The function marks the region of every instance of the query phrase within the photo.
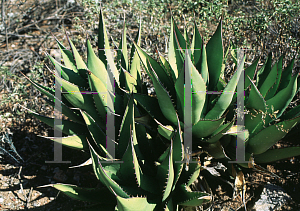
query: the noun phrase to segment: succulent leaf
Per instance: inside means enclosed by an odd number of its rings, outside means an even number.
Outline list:
[[[62,122],[62,124],[60,125],[56,124],[55,127],[56,128],[59,130],[63,131],[61,132],[67,135],[84,134],[88,134],[88,132],[85,127],[84,128],[82,124],[80,124],[67,120],[56,119]],[[52,118],[40,115],[28,109],[29,114],[30,113],[38,119],[50,126],[54,128],[54,126],[55,118]]]
[[[261,83],[260,91],[263,96],[263,97],[267,97],[266,96],[268,92],[272,87],[273,86],[276,84],[277,74],[277,64],[275,64],[271,69],[271,70],[267,76],[267,78],[262,82]]]
[[[293,66],[294,66],[295,59],[292,59],[292,60],[287,66],[282,73],[280,80],[279,86],[277,90],[277,93],[286,88],[289,84],[291,79]]]
[[[266,125],[266,113],[262,111],[253,109],[249,109],[249,112],[244,116],[245,120],[244,122],[245,124],[245,128],[249,131],[250,135],[250,137],[255,135],[258,132],[263,129],[264,125]]]
[[[103,62],[106,67],[106,69],[112,73],[117,83],[118,85],[119,83],[119,74],[113,58],[112,51],[111,51],[106,30],[105,23],[103,15],[102,8],[100,8],[99,22],[98,39],[98,51],[99,59]]]
[[[266,111],[266,102],[264,98],[260,92],[257,88],[254,83],[250,78],[248,75],[248,80],[250,81],[251,85],[251,89],[247,103],[247,107],[252,108],[257,110]]]
[[[173,70],[175,77],[177,79],[183,67],[183,61],[182,54],[180,51],[180,47],[176,36],[175,27],[175,22],[173,21],[173,17],[171,17],[171,21],[170,40],[169,44],[168,61],[169,61],[171,68],[171,70]],[[185,46],[182,48],[184,49],[187,47]],[[180,32],[179,33],[180,35]]]
[[[136,140],[136,136],[134,128],[133,129],[130,133],[131,135],[129,143],[128,141],[128,146],[122,158],[123,163],[120,166],[120,173],[122,177],[122,179],[128,183],[135,184],[141,186],[141,175],[142,173],[140,168],[135,150],[135,148],[133,144],[133,139],[135,138]]]
[[[265,97],[266,101],[267,100],[274,96],[279,86],[282,73],[282,66],[283,60],[283,56],[281,56],[274,66],[277,66],[277,76],[275,82],[272,86],[268,91]]]
[[[206,85],[203,79],[192,63],[192,62],[188,54],[187,55],[185,59],[186,64],[186,68],[185,71],[191,70],[192,80],[192,123],[193,125],[199,121],[202,113],[205,102],[206,96]]]
[[[188,190],[187,191],[187,186],[183,185],[181,185],[176,191],[176,193],[173,199],[177,204],[187,206],[198,206],[202,204],[211,200],[211,196],[209,194],[201,192],[192,192]]]
[[[256,69],[259,61],[259,58],[255,60],[250,66],[245,69],[245,88],[246,90],[248,86],[249,88],[250,83],[250,79],[252,80],[254,78],[255,72]]]
[[[119,50],[117,52],[119,65],[127,71],[129,70],[128,62],[127,45],[126,32],[125,15],[124,17],[124,21],[122,34],[121,39],[119,46]]]
[[[81,113],[85,121],[87,127],[89,131],[91,136],[95,142],[97,146],[101,149],[101,151],[111,159],[113,158],[110,154],[106,149],[107,142],[110,142],[114,140],[109,139],[111,138],[105,135],[105,134],[98,125],[92,117],[87,113],[83,111],[81,111]]]
[[[106,119],[107,109],[107,100],[109,93],[106,87],[106,84],[102,82],[99,78],[90,71],[88,69],[88,79],[91,92],[93,92],[92,96],[93,96],[97,110],[99,113],[102,119]]]
[[[297,106],[287,112],[281,116],[281,119],[286,120],[291,119],[300,115],[300,105]]]
[[[172,100],[166,89],[164,88],[149,62],[149,60],[147,60],[147,62],[150,68],[153,72],[153,79],[152,77],[153,85],[154,85],[158,100],[159,105],[162,112],[167,119],[174,124],[178,123],[177,122],[177,115],[176,111],[172,102]]]
[[[117,197],[117,205],[118,211],[132,211],[149,210],[155,210],[153,209],[157,206],[156,205],[155,203],[150,203],[146,197],[139,197],[125,198],[118,196]]]
[[[169,140],[171,140],[171,139],[174,135],[174,128],[171,126],[170,125],[166,126],[162,125],[163,124],[158,124],[158,133],[164,137]]]
[[[209,76],[207,60],[207,56],[206,49],[205,45],[202,45],[201,54],[200,59],[199,57],[199,61],[196,66],[197,69],[201,75],[204,81],[208,86],[209,82]]]
[[[269,74],[271,70],[272,64],[272,53],[269,53],[266,63],[262,66],[263,67],[259,69],[257,73],[257,77],[256,86],[258,87],[259,91],[261,87],[264,82],[265,80],[266,82],[267,77]]]
[[[103,168],[103,167],[100,161],[99,157],[92,147],[90,145],[90,150],[91,156],[93,163],[93,168],[96,175],[99,180],[104,184],[105,184],[108,189],[111,190],[112,193],[124,198],[130,198],[128,194],[123,190],[121,186],[112,179]]]
[[[177,108],[178,114],[180,119],[184,119],[184,112],[185,92],[184,87],[185,83],[184,78],[185,80],[185,71],[181,71],[175,83],[175,87],[177,100],[176,99],[177,104]]]
[[[203,41],[199,32],[197,26],[196,22],[194,22],[194,29],[192,42],[191,46],[192,56],[194,63],[195,64],[197,64],[200,58],[201,54],[201,50],[203,45]]]
[[[227,131],[233,126],[235,118],[234,120],[233,118],[233,120],[227,123],[222,125],[211,134],[211,138],[210,136],[206,141],[206,142],[211,143],[215,143],[219,140],[224,136],[226,131]]]
[[[146,95],[140,94],[136,93],[138,94],[134,94],[134,99],[137,100],[138,104],[142,106],[145,110],[152,118],[156,118],[158,122],[159,122],[164,125],[168,125],[169,122],[165,117],[160,109],[156,109],[159,107],[158,99],[157,98]]]
[[[198,138],[201,138],[206,137],[210,135],[217,129],[221,126],[225,119],[225,117],[223,117],[216,120],[210,120],[204,119],[206,120],[201,120],[194,125],[193,124],[192,131],[194,136]]]
[[[142,93],[142,88],[143,84],[142,79],[140,67],[140,61],[138,53],[137,54],[136,49],[133,43],[131,48],[130,65],[130,74],[134,77],[137,82],[137,86],[140,93]],[[135,44],[136,42],[138,46],[140,46],[141,38],[141,24],[140,22],[140,26],[137,34],[135,40]]]
[[[126,150],[131,139],[131,129],[133,129],[134,125],[134,111],[133,100],[133,96],[131,96],[129,100],[123,117],[120,129],[119,138],[118,152],[121,157],[122,157]],[[134,144],[136,144],[135,142]]]
[[[40,85],[32,81],[26,76],[24,75],[25,78],[41,92],[47,96],[50,100],[49,104],[51,104],[51,106],[55,106],[54,99],[58,101],[58,100],[55,96],[55,90],[51,89],[51,88]],[[77,123],[83,124],[83,122],[79,115],[68,107],[66,104],[61,101],[60,101],[62,108],[62,113],[66,115],[69,119]]]
[[[159,55],[159,60],[162,66],[169,77],[171,76],[173,80],[174,84],[177,78],[174,73],[174,72],[171,67],[169,62],[161,55],[159,51],[157,51]]]
[[[178,129],[176,134],[172,141],[173,141],[173,158],[174,174],[173,191],[176,187],[176,185],[180,177],[183,168],[184,162],[183,164],[184,158],[184,150],[182,133],[180,123],[178,119]]]
[[[211,91],[216,91],[216,87],[219,80],[220,75],[222,67],[223,59],[223,54],[222,33],[222,19],[221,19],[217,28],[217,29],[214,34],[208,42],[206,46],[207,60],[208,69],[209,75],[209,83],[208,90]]]
[[[206,114],[205,119],[217,119],[221,117],[226,110],[230,104],[236,89],[238,81],[242,72],[243,68],[242,69],[245,59],[245,57],[244,57],[239,67],[238,67],[236,72],[228,83],[226,87],[214,106],[210,111]]]
[[[71,69],[76,73],[78,73],[77,66],[76,68],[76,63],[73,57],[73,55],[71,51],[65,48],[65,46],[64,46],[58,41],[56,37],[55,38],[57,43],[61,51],[61,54],[63,58],[65,66],[70,69]]]
[[[147,73],[150,77],[155,87],[156,81],[157,82],[158,79],[161,87],[169,91],[171,96],[175,97],[175,92],[173,80],[169,77],[165,71],[156,60],[155,60],[148,55],[135,43],[134,43],[139,56],[145,69]],[[155,88],[156,93],[158,89],[162,89],[157,87],[156,87]],[[156,95],[159,96],[159,94]]]
[[[121,68],[124,74],[125,78],[125,86],[126,90],[128,90],[131,94],[132,92],[135,93],[137,92],[136,85],[137,87],[137,82],[135,78],[128,72],[125,69]]]
[[[90,71],[99,79],[101,80],[102,84],[104,84],[105,88],[107,85],[107,71],[104,63],[98,58],[94,52],[90,42],[91,41],[87,40],[87,66]]]
[[[65,146],[76,149],[81,150],[86,150],[88,149],[88,145],[86,141],[86,135],[84,134],[82,135],[74,135],[63,137],[44,137],[44,138],[52,140],[55,142],[60,143]]]
[[[77,50],[70,38],[67,35],[67,39],[70,45],[72,52],[76,65],[78,72],[83,78],[86,78],[86,73],[87,67],[85,63]]]
[[[74,107],[82,109],[88,112],[97,122],[102,127],[104,127],[103,121],[100,118],[96,109],[94,105],[94,101],[92,96],[88,94],[82,94],[88,91],[75,85],[63,79],[56,76],[55,77],[58,82],[58,83],[62,84],[62,91],[66,93],[61,94],[74,106]]]
[[[172,27],[173,31],[175,40],[177,42],[178,46],[178,50],[180,50],[184,56],[185,52],[185,51],[182,50],[187,49],[187,44],[186,40],[179,30],[175,22],[174,18],[171,18],[171,20],[173,24],[173,29]]]
[[[170,194],[171,193],[174,180],[174,176],[173,157],[173,143],[172,141],[169,150],[168,148],[168,153],[166,157],[162,163],[160,164],[162,165],[157,166],[157,175],[156,177],[160,184],[160,187],[163,187],[162,193],[163,191],[162,201],[165,201]]]
[[[291,157],[298,156],[300,155],[300,147],[286,147],[288,148],[272,149],[268,150],[265,152],[261,154],[256,155],[255,158],[255,162],[260,163],[267,163],[274,162],[278,160],[286,159]]]
[[[54,184],[53,187],[63,192],[70,197],[75,199],[80,200],[91,202],[103,203],[108,204],[116,204],[116,199],[114,195],[106,188],[84,188],[78,187],[74,185],[62,184]]]
[[[297,91],[297,75],[296,75],[292,77],[287,87],[278,92],[274,97],[266,101],[268,108],[269,113],[273,114],[273,112],[277,112],[276,117],[277,118],[279,118],[285,110],[290,103],[294,97]]]
[[[78,73],[76,73],[72,70],[65,67],[60,64],[54,59],[49,55],[48,54],[48,58],[50,58],[50,60],[55,67],[56,72],[61,74],[61,77],[65,80],[70,82],[71,83],[78,85],[80,87],[87,87],[87,84],[85,79],[81,77]]]
[[[283,121],[279,123],[275,124],[264,129],[257,134],[249,139],[247,148],[246,149],[247,152],[256,154],[260,154],[266,151],[278,141],[282,139],[288,132],[289,130],[295,126],[300,119],[300,117],[296,117],[296,118],[289,120]]]

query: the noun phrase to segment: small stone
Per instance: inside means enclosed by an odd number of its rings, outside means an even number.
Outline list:
[[[73,180],[77,182],[78,184],[80,180],[80,175],[74,175]]]
[[[41,168],[41,170],[47,171],[45,170],[47,170],[47,166],[43,165]]]
[[[264,188],[259,200],[255,203],[255,209],[258,210],[273,210],[276,206],[276,209],[279,208],[292,198],[287,194],[283,188],[269,183],[267,183]]]
[[[53,171],[54,174],[58,172],[59,171],[60,171],[59,167],[56,167]]]
[[[65,182],[67,179],[67,177],[65,173],[61,170],[58,171],[58,173],[57,171],[53,177],[53,179],[59,182]]]
[[[33,206],[36,207],[40,206],[40,203],[36,202],[35,203],[34,201]]]

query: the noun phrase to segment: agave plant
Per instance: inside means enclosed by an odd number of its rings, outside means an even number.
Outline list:
[[[244,70],[243,67],[245,58],[242,58],[235,73],[227,83],[224,79],[223,71],[226,58],[223,54],[222,37],[222,26],[221,21],[214,34],[205,46],[195,24],[192,41],[190,44],[186,30],[183,36],[172,19],[169,49],[169,62],[160,55],[160,64],[146,54],[141,48],[135,45],[145,69],[152,80],[155,88],[157,99],[153,97],[134,93],[135,98],[156,121],[158,125],[158,130],[163,137],[171,138],[176,128],[177,114],[184,132],[188,132],[185,120],[187,110],[185,106],[186,94],[184,90],[186,72],[190,70],[191,78],[192,105],[190,115],[191,115],[193,146],[194,150],[200,148],[215,158],[220,159],[224,158],[235,161],[236,143],[238,134],[244,137],[246,153],[245,161],[254,160],[258,163],[270,162],[295,156],[300,155],[300,147],[295,147],[273,150],[267,150],[285,136],[300,120],[299,106],[287,112],[285,110],[299,90],[300,84],[297,80],[297,75],[292,77],[293,61],[283,71],[282,67],[283,55],[272,68],[271,53],[266,63],[256,74],[256,84],[253,80],[258,63],[258,59],[251,65]],[[245,74],[245,108],[241,109],[246,112],[244,121],[244,125],[233,125],[236,100],[237,83],[242,73]],[[165,118],[154,114],[158,105]],[[191,56],[186,53],[190,48]],[[244,162],[239,164],[247,168]],[[221,93],[217,95],[210,92]]]
[[[245,72],[245,116],[244,125],[246,130],[245,137],[246,161],[253,160],[257,163],[267,163],[300,155],[300,147],[293,147],[278,149],[270,149],[275,143],[284,138],[289,131],[299,123],[300,119],[300,111],[298,106],[288,111],[285,111],[299,90],[300,85],[299,80],[297,83],[297,74],[292,77],[292,71],[294,62],[294,58],[283,71],[283,55],[272,67],[272,54],[270,53],[265,64],[258,70],[254,80],[255,71],[258,64],[258,58]],[[234,159],[232,152],[232,146],[236,144],[234,140],[224,139],[224,146],[232,158]],[[254,165],[249,162],[249,165],[241,164],[245,167],[251,167]]]
[[[192,191],[190,185],[198,178],[203,161],[203,155],[199,163],[187,163],[192,155],[205,154],[221,161],[235,160],[236,136],[242,133],[245,139],[246,161],[254,159],[257,163],[282,159],[300,154],[298,147],[276,150],[267,150],[300,121],[299,106],[285,113],[284,112],[298,90],[297,76],[292,76],[292,64],[282,71],[282,58],[271,68],[272,63],[270,55],[266,64],[258,72],[255,83],[253,79],[258,61],[244,70],[243,60],[230,80],[226,81],[223,74],[225,58],[223,52],[221,20],[215,33],[205,46],[195,23],[191,43],[187,31],[182,35],[172,18],[168,60],[159,54],[159,62],[152,58],[140,46],[141,31],[133,42],[129,59],[127,53],[126,32],[125,21],[116,64],[112,56],[102,13],[100,11],[98,50],[98,58],[94,52],[91,44],[87,40],[87,63],[82,59],[71,40],[68,38],[71,50],[67,49],[57,40],[62,54],[64,65],[49,56],[56,69],[55,78],[62,86],[63,93],[61,97],[62,112],[68,119],[62,121],[62,125],[55,125],[67,136],[61,137],[61,143],[66,146],[78,149],[90,151],[93,168],[96,176],[105,187],[86,189],[64,184],[52,185],[73,198],[100,203],[97,209],[108,210],[163,210],[176,210],[179,206],[197,206],[212,199],[208,190]],[[237,84],[243,71],[247,77],[245,83],[246,96],[245,100],[245,126],[233,125],[236,118],[234,113],[235,95]],[[155,96],[149,95],[142,79],[140,62],[150,78],[155,89]],[[28,79],[33,85],[50,99],[49,103],[54,107],[55,90],[38,84]],[[115,129],[113,134],[106,133],[106,119],[112,115],[115,119]],[[45,117],[30,111],[38,119],[54,127],[54,118]],[[117,147],[114,154],[105,147],[112,144]],[[51,140],[60,142],[60,139],[51,137]],[[253,162],[250,166],[240,163],[244,167],[253,167]],[[115,83],[115,90],[112,89],[111,83]],[[242,128],[232,133],[233,128]],[[183,145],[191,142],[191,146]]]
[[[243,68],[245,57],[241,59],[235,73],[228,82],[224,79],[224,66],[228,52],[223,56],[222,33],[222,25],[221,21],[214,34],[205,46],[195,24],[192,41],[190,43],[186,29],[183,36],[172,19],[168,61],[161,56],[159,63],[150,57],[136,44],[136,48],[145,69],[152,81],[156,92],[156,97],[143,95],[138,93],[134,94],[135,99],[155,121],[160,134],[170,140],[177,129],[177,116],[184,131],[183,138],[192,139],[192,150],[185,145],[187,150],[185,158],[187,163],[191,156],[205,154],[224,164],[227,168],[227,173],[235,177],[234,188],[241,195],[244,202],[245,182],[241,167],[259,169],[263,169],[257,164],[265,163],[300,155],[300,147],[292,147],[274,150],[268,149],[281,139],[300,122],[299,106],[285,113],[283,113],[299,90],[299,81],[297,84],[297,75],[292,77],[293,60],[282,72],[282,63],[283,57],[272,67],[271,55],[266,63],[258,72],[256,76],[256,84],[253,80],[258,63],[258,59],[245,69]],[[245,104],[239,112],[235,112],[237,85],[241,75],[244,74]],[[236,161],[237,139],[242,137],[244,160],[231,165],[228,161]],[[234,121],[238,118],[243,118],[244,125],[234,125]],[[162,116],[154,114],[158,106],[161,110]],[[191,90],[191,97],[187,98],[186,88]],[[185,78],[190,75],[191,87]],[[202,155],[201,164],[205,161]],[[208,183],[216,181],[211,179]],[[190,120],[185,116],[190,115]],[[186,102],[192,100],[191,104]]]
[[[117,64],[114,63],[108,40],[102,12],[100,12],[98,49],[104,49],[98,51],[99,57],[96,56],[89,41],[87,39],[87,63],[82,59],[71,40],[67,36],[71,50],[67,49],[63,44],[57,41],[62,54],[64,65],[48,55],[57,70],[52,72],[57,82],[61,84],[62,90],[61,101],[56,97],[54,89],[40,85],[27,78],[34,86],[49,98],[48,103],[54,107],[54,100],[61,102],[62,112],[67,118],[62,120],[62,125],[53,125],[56,119],[39,115],[33,111],[29,111],[37,118],[49,125],[60,129],[65,136],[61,138],[53,137],[47,138],[69,147],[90,152],[91,158],[82,165],[92,164],[96,177],[103,184],[101,188],[83,188],[66,184],[59,184],[49,185],[76,199],[97,203],[94,209],[99,210],[178,210],[180,206],[197,206],[205,202],[212,201],[209,188],[198,191],[192,191],[191,184],[198,178],[201,166],[196,163],[191,164],[188,171],[181,171],[184,167],[184,152],[181,126],[178,116],[174,134],[168,139],[160,135],[151,127],[157,123],[145,114],[145,108],[138,104],[133,93],[147,94],[146,86],[142,81],[140,67],[140,59],[135,49],[140,49],[140,31],[132,48],[130,60],[127,55],[126,32],[125,23],[121,41]],[[106,120],[112,113],[115,117],[115,129],[113,134],[106,132]],[[115,85],[115,93],[111,93],[109,80],[112,74]],[[116,149],[113,153],[105,147],[112,143]],[[163,116],[158,105],[155,115]],[[113,108],[108,102],[113,99]]]

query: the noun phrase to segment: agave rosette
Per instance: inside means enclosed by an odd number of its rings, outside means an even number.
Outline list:
[[[241,59],[236,71],[229,81],[225,82],[223,73],[227,55],[223,56],[222,33],[222,21],[205,47],[195,23],[192,42],[189,42],[186,30],[183,36],[172,19],[168,61],[160,56],[160,64],[146,54],[140,47],[136,46],[137,51],[145,68],[153,83],[156,93],[156,97],[142,95],[138,93],[133,95],[138,102],[153,118],[157,120],[159,133],[163,136],[170,139],[176,130],[177,115],[184,132],[185,94],[184,90],[186,71],[190,70],[191,78],[192,105],[191,110],[193,146],[194,150],[199,147],[213,157],[219,159],[226,158],[235,161],[237,134],[244,136],[246,161],[253,160],[258,163],[269,162],[300,155],[300,147],[292,147],[283,149],[269,150],[276,142],[280,140],[294,127],[298,124],[300,119],[299,105],[286,113],[285,110],[298,92],[300,84],[297,80],[297,75],[292,76],[292,72],[294,60],[283,70],[282,66],[283,56],[272,66],[271,53],[267,61],[257,73],[255,83],[253,80],[259,59],[255,60],[252,65],[243,70],[245,57]],[[232,125],[236,117],[234,110],[237,99],[236,92],[239,79],[242,73],[245,77],[244,85],[245,91],[245,114],[244,125]],[[151,106],[155,104],[159,106],[164,116],[155,115],[157,106]],[[241,162],[240,166],[249,167],[242,163]],[[190,54],[186,53],[189,48]]]
[[[270,149],[275,143],[283,139],[300,121],[300,107],[298,106],[287,111],[286,110],[298,92],[300,85],[297,74],[292,74],[294,59],[283,70],[283,55],[278,59],[272,67],[272,54],[270,53],[264,65],[258,70],[256,76],[255,74],[258,64],[258,59],[245,70],[245,113],[244,117],[245,129],[248,131],[245,135],[245,148],[246,152],[245,157],[246,160],[254,159],[255,163],[267,163],[300,155],[300,147],[292,147],[277,149]],[[234,160],[233,149],[233,144],[235,147],[235,139],[230,141],[224,141],[228,144],[226,148]],[[243,165],[245,168],[249,165]],[[249,167],[252,167],[251,163]]]
[[[271,55],[263,67],[258,72],[255,83],[253,80],[258,60],[243,70],[244,57],[229,81],[225,81],[223,73],[225,60],[223,52],[222,35],[222,22],[205,46],[195,23],[192,42],[190,42],[186,29],[183,37],[172,18],[168,60],[159,54],[159,62],[152,58],[140,46],[141,31],[139,31],[132,46],[130,55],[128,60],[125,21],[120,44],[117,54],[117,64],[115,64],[110,47],[102,13],[100,11],[98,50],[98,57],[94,52],[91,44],[87,39],[87,62],[84,61],[69,38],[70,51],[57,41],[62,54],[64,65],[49,56],[56,69],[55,78],[62,86],[63,93],[61,99],[62,113],[69,119],[63,120],[61,125],[54,125],[66,135],[61,138],[49,138],[71,148],[90,151],[95,176],[103,183],[103,188],[92,188],[88,189],[66,184],[56,184],[52,186],[77,199],[99,203],[95,209],[112,210],[176,210],[179,206],[196,206],[211,200],[209,190],[192,191],[190,185],[199,177],[200,165],[190,162],[188,171],[183,171],[185,158],[189,156],[184,154],[184,138],[187,133],[191,133],[193,150],[200,149],[216,159],[235,160],[236,140],[237,133],[243,134],[245,141],[246,159],[254,158],[255,162],[269,162],[299,155],[299,147],[274,150],[268,150],[300,121],[300,106],[285,112],[285,110],[300,88],[296,76],[292,76],[292,63],[282,70],[282,58],[272,67]],[[234,111],[235,97],[238,81],[245,70],[245,107],[248,112],[245,116],[245,126],[233,126],[236,118]],[[34,86],[49,98],[50,105],[55,106],[55,90],[38,84],[28,79]],[[148,95],[146,86],[142,79],[140,62],[152,81],[156,96]],[[106,132],[106,118],[110,115],[115,115],[115,131],[111,138]],[[53,127],[56,119],[42,116],[30,111],[37,118]],[[115,155],[105,148],[113,143],[116,147]],[[186,104],[187,94],[190,94],[191,107],[187,109]],[[233,127],[242,128],[238,131],[231,133]],[[190,86],[186,82],[186,76],[191,78]],[[186,115],[191,127],[187,127]],[[187,93],[186,88],[191,88],[191,92]]]
[[[186,31],[184,37],[180,32],[172,18],[171,25],[171,31],[168,57],[168,61],[159,55],[159,63],[144,52],[138,45],[135,45],[137,51],[145,70],[150,77],[155,88],[156,96],[152,96],[135,93],[134,98],[157,123],[158,132],[164,137],[170,140],[177,129],[177,116],[183,131],[187,133],[185,118],[188,110],[191,117],[190,120],[193,149],[197,150],[199,146],[210,155],[216,158],[227,158],[222,145],[219,141],[234,123],[234,117],[226,119],[226,113],[233,102],[237,83],[243,70],[240,65],[234,74],[227,84],[223,81],[222,71],[224,67],[224,60],[222,40],[222,25],[221,21],[216,31],[205,46],[195,23],[192,41],[190,44]],[[190,73],[191,81],[191,108],[187,109],[185,105],[186,101],[185,78]],[[157,107],[159,107],[163,116],[157,114]]]
[[[61,86],[62,91],[61,100],[56,97],[54,89],[40,85],[28,79],[36,88],[48,97],[48,103],[54,107],[54,100],[60,101],[62,108],[62,113],[68,118],[61,120],[61,125],[53,125],[56,119],[39,115],[33,111],[29,111],[37,118],[49,125],[60,129],[64,135],[62,138],[52,137],[47,138],[72,148],[90,151],[91,157],[85,164],[92,164],[96,176],[103,185],[101,188],[83,188],[66,184],[58,184],[50,185],[60,190],[72,198],[96,203],[94,210],[177,210],[179,206],[197,206],[212,199],[208,189],[200,191],[192,191],[190,185],[198,178],[200,171],[200,167],[197,163],[191,164],[188,171],[182,171],[184,164],[183,142],[180,124],[177,117],[176,129],[170,140],[157,134],[156,130],[149,126],[157,123],[146,114],[145,108],[138,104],[133,93],[147,94],[147,89],[141,78],[140,59],[135,49],[140,49],[140,30],[138,33],[131,51],[130,60],[127,55],[126,30],[125,23],[118,53],[118,61],[115,65],[110,47],[102,13],[100,12],[98,49],[99,47],[98,57],[94,52],[91,44],[87,39],[87,62],[84,61],[69,38],[70,51],[57,40],[65,64],[60,63],[50,56],[49,57],[56,70],[53,74],[56,80]],[[115,128],[114,135],[108,135],[106,128],[106,120],[109,115],[115,115]],[[114,143],[116,150],[112,152],[105,147]],[[162,115],[158,106],[155,115]],[[113,94],[111,84],[115,84],[115,89]],[[110,99],[113,103],[113,108],[109,103]]]

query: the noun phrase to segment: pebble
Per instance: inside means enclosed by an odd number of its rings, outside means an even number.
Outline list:
[[[267,183],[264,188],[259,200],[256,202],[254,208],[257,210],[273,210],[278,209],[282,206],[288,201],[291,200],[291,197],[287,194],[283,188],[270,183]]]
[[[41,168],[41,170],[47,171],[45,170],[47,170],[47,166],[43,165]]]
[[[78,184],[80,180],[80,175],[75,174],[73,178],[73,180],[77,182]]]
[[[40,206],[40,203],[36,202],[35,203],[34,201],[33,206],[36,207]]]
[[[57,171],[53,177],[53,179],[59,182],[65,182],[67,179],[67,177],[65,173],[63,172],[65,171],[60,170],[58,171]]]
[[[59,171],[60,171],[59,167],[56,167],[53,171],[53,173],[55,173]]]

